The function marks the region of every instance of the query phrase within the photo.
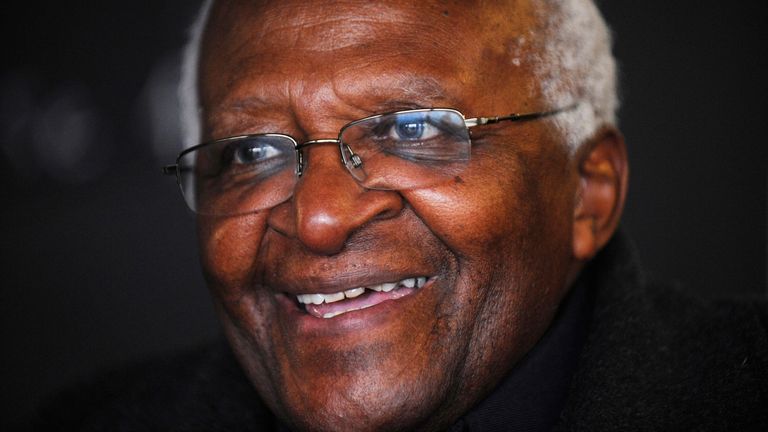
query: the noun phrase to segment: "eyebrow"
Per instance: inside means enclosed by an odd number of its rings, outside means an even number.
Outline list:
[[[411,76],[400,82],[397,89],[402,94],[398,97],[404,100],[443,100],[447,98],[447,92],[434,77],[419,77]]]

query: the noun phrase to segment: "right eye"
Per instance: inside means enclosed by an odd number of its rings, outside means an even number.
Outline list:
[[[428,140],[436,137],[441,133],[440,129],[433,124],[427,116],[420,114],[401,114],[395,117],[391,122],[390,130],[388,134],[389,138],[400,141],[411,141]]]

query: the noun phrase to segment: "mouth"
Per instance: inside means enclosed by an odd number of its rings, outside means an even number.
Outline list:
[[[300,294],[295,296],[299,305],[306,313],[317,318],[330,319],[347,313],[372,307],[384,302],[396,300],[415,293],[435,278],[424,276],[420,276],[363,287],[357,287],[330,294]]]

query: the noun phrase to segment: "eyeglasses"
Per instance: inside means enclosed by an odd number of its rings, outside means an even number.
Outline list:
[[[469,128],[506,121],[527,121],[550,116],[576,108],[575,104],[555,110],[495,117],[465,118],[463,114],[453,109],[420,109],[400,111],[371,116],[351,122],[342,127],[336,139],[320,139],[299,143],[291,136],[275,133],[236,136],[215,140],[192,147],[181,152],[175,164],[163,167],[164,174],[176,176],[183,196],[190,209],[199,214],[221,216],[239,215],[272,207],[290,198],[299,179],[306,169],[303,150],[312,145],[329,144],[338,145],[342,163],[357,182],[366,188],[380,190],[405,190],[432,186],[453,178],[465,169],[470,160],[471,145]]]

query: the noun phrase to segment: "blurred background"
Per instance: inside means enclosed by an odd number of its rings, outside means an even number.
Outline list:
[[[23,427],[31,411],[47,394],[102,372],[150,356],[162,355],[218,337],[218,329],[198,267],[193,218],[184,206],[173,179],[161,176],[159,166],[172,162],[180,147],[176,94],[180,50],[199,3],[191,0],[139,1],[126,2],[29,2],[3,6],[2,21],[6,36],[0,82],[0,218],[1,230],[0,335],[2,339],[0,421],[3,430]],[[768,194],[766,170],[765,95],[764,2],[675,1],[653,0],[641,2],[599,2],[615,34],[615,51],[621,64],[623,105],[620,117],[629,148],[632,173],[624,226],[635,239],[646,268],[666,279],[677,280],[707,296],[766,295],[766,199]]]

